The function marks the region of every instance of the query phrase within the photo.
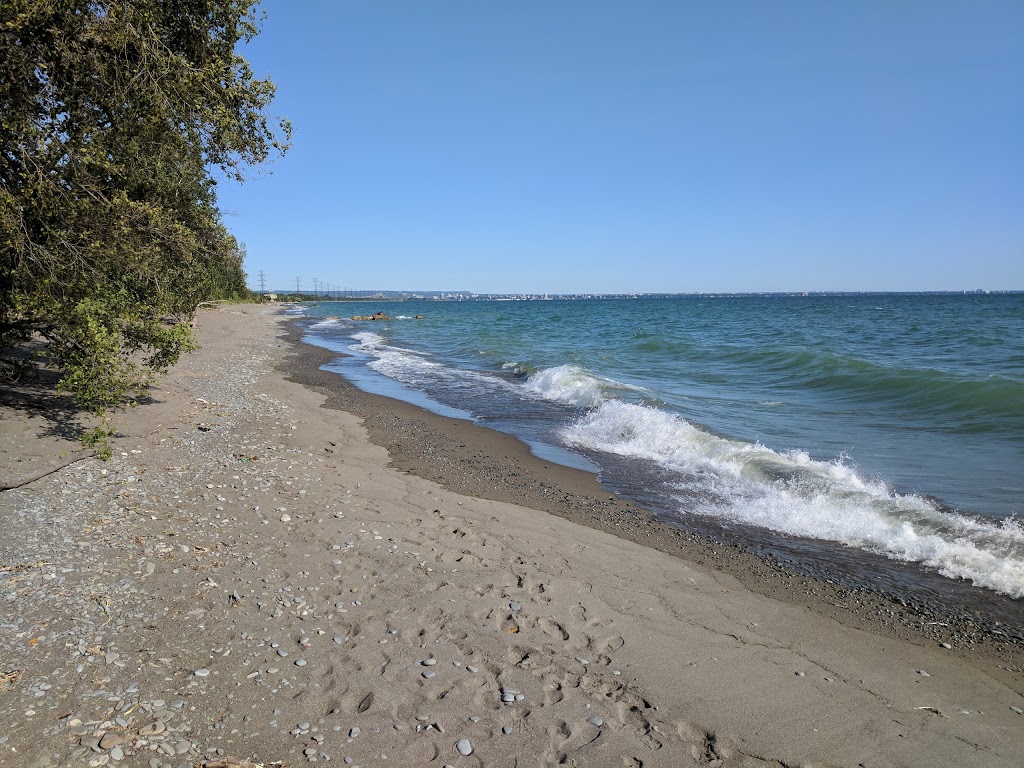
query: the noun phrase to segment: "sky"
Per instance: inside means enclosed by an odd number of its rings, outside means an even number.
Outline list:
[[[223,180],[218,188],[226,225],[246,246],[250,286],[280,290],[328,285],[344,290],[458,290],[485,293],[572,293],[1024,289],[1024,3],[1019,0],[866,0],[848,3],[788,0],[515,0],[268,0],[262,33],[239,51],[260,75],[279,85],[272,113],[293,121],[292,150],[241,185]]]

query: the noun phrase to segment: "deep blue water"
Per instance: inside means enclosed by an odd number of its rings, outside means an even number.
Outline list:
[[[310,319],[308,341],[352,355],[333,368],[365,388],[457,412],[519,436],[550,458],[596,469],[609,486],[646,504],[667,519],[767,535],[841,559],[853,552],[867,552],[1018,598],[1024,596],[1024,530],[1016,518],[1024,508],[1024,295],[961,295],[756,296],[618,300],[328,303],[302,309]],[[397,319],[370,323],[346,318],[379,310]]]

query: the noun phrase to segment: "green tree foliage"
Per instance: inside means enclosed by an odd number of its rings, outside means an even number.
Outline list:
[[[154,376],[195,345],[187,322],[201,300],[247,296],[242,250],[223,224],[216,202],[214,173],[240,182],[247,170],[286,150],[291,126],[268,115],[275,85],[256,78],[235,47],[258,33],[257,2],[249,0],[4,0],[0,4],[0,363],[12,371],[13,351],[32,337],[43,341],[47,360],[61,372],[60,388],[74,394],[81,406],[97,414],[146,389]]]

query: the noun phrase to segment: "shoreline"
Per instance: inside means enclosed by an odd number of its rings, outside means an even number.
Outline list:
[[[967,585],[991,604],[1002,603],[1002,613],[995,618],[974,613],[955,615],[889,591],[844,586],[836,580],[805,574],[766,553],[757,554],[737,544],[719,541],[660,520],[642,506],[604,487],[595,474],[538,458],[517,437],[465,420],[436,414],[404,401],[363,391],[337,373],[319,368],[347,355],[303,341],[302,317],[285,316],[285,338],[294,351],[278,368],[290,379],[327,397],[325,407],[352,412],[362,417],[372,442],[388,450],[390,465],[459,493],[528,506],[680,558],[727,573],[758,594],[812,610],[847,626],[926,645],[949,643],[971,657],[992,658],[1024,670],[1024,606],[1003,595],[987,595],[982,588]],[[1015,628],[1009,623],[1019,618]]]
[[[456,492],[395,466],[420,460],[455,482],[488,486],[515,499],[564,506],[555,490],[571,494],[568,510],[586,519],[588,502],[605,518],[614,505],[592,476],[537,462],[519,442],[477,427],[469,430],[339,385],[338,376],[318,371],[319,351],[288,342],[289,322],[265,306],[249,305],[199,313],[197,327],[201,348],[168,372],[148,402],[120,415],[111,461],[87,458],[0,496],[0,659],[0,766],[15,768],[217,768],[241,764],[445,765],[463,768],[527,766],[790,768],[815,765],[1016,767],[1024,747],[1024,674],[981,649],[924,645],[844,625],[808,607],[753,592],[705,553],[706,566],[647,546],[648,530],[622,508],[611,533],[524,505]],[[5,413],[0,432],[43,454],[61,449],[34,415]],[[394,456],[370,439],[392,440]]]

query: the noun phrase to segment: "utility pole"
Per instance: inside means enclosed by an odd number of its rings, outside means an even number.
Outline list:
[[[296,276],[296,295],[299,295],[301,292],[301,287],[300,278]]]
[[[265,286],[265,277],[264,270],[260,270],[259,272],[260,292],[262,296],[266,293]]]

